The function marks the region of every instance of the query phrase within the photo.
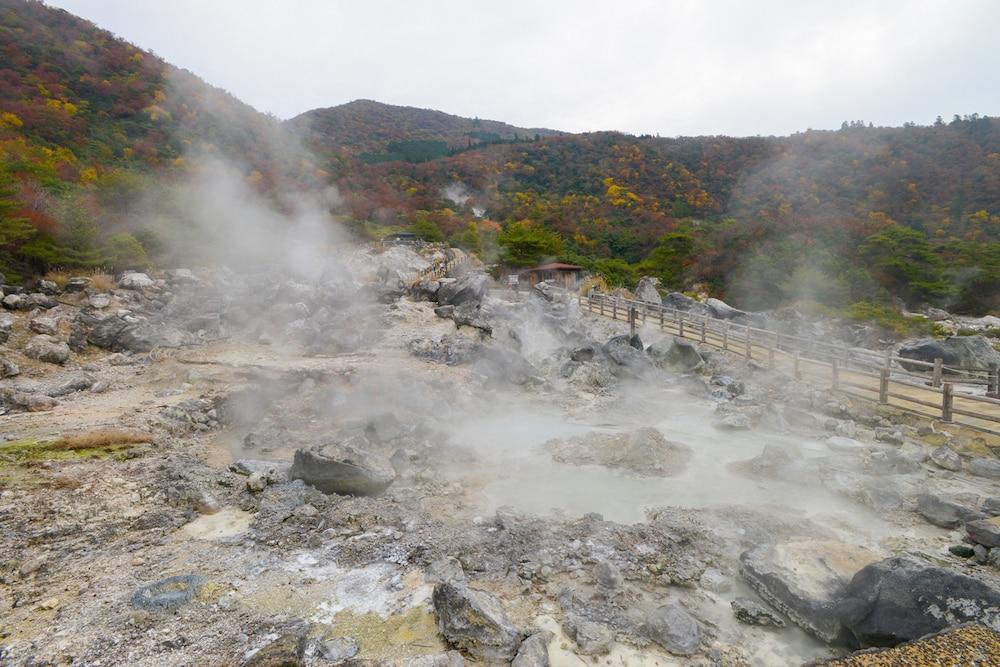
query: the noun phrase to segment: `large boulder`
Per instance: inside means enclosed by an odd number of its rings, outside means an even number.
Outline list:
[[[144,273],[138,272],[126,272],[120,278],[118,282],[122,289],[140,290],[155,286],[155,282],[151,277]]]
[[[709,309],[705,304],[680,292],[670,292],[662,299],[662,305],[667,308],[691,313],[695,315],[704,315],[709,314]]]
[[[63,364],[69,359],[70,353],[70,348],[66,343],[48,335],[40,334],[31,338],[27,344],[24,351],[25,355],[31,358],[41,361],[54,364]]]
[[[634,367],[640,367],[648,364],[648,359],[643,354],[644,346],[641,339],[638,335],[619,335],[611,338],[603,345],[602,350],[606,356],[619,366]]]
[[[705,305],[708,309],[709,313],[713,318],[727,320],[734,320],[746,316],[745,312],[737,309],[716,298],[710,298],[705,300]]]
[[[438,303],[442,305],[452,304],[457,306],[467,302],[478,302],[482,300],[488,290],[490,279],[485,273],[477,272],[470,272],[453,281],[441,281],[437,294]]]
[[[313,449],[299,449],[295,452],[289,478],[299,479],[325,493],[333,493],[341,495],[373,495],[383,492],[395,479],[395,471],[388,459],[372,451],[358,439],[352,439],[346,443],[328,445]]]
[[[490,593],[470,588],[462,584],[443,582],[436,585],[431,595],[440,633],[450,645],[484,662],[509,661],[514,660],[525,636],[513,623],[498,599]]]
[[[645,276],[638,283],[635,293],[637,300],[657,306],[662,305],[662,299],[658,291],[659,282],[658,278]]]
[[[966,531],[970,539],[977,544],[990,548],[1000,549],[1000,516],[991,518],[979,518],[969,521],[966,525]]]
[[[645,627],[648,638],[672,654],[683,656],[690,656],[697,651],[701,642],[701,632],[699,624],[687,611],[683,606],[676,602],[671,602],[656,609],[647,617]]]
[[[652,344],[646,350],[647,354],[651,357],[656,365],[664,370],[682,373],[688,373],[700,369],[704,364],[704,360],[694,343],[683,339],[672,337],[667,337],[662,340]]]
[[[797,540],[779,544],[759,546],[745,552],[740,557],[741,573],[749,585],[769,604],[811,634],[828,643],[838,641],[842,634],[839,606],[854,575],[864,567],[878,560],[878,555],[862,547],[830,540]]]
[[[515,658],[511,663],[511,667],[549,667],[550,663],[548,652],[548,645],[554,636],[552,632],[541,630],[531,635],[526,639],[522,643]]]
[[[951,336],[942,340],[931,338],[922,339],[905,344],[898,350],[898,356],[927,363],[933,363],[935,359],[940,358],[945,366],[961,368],[972,368],[987,369],[994,365],[1000,365],[1000,353],[993,347],[988,338],[980,335],[974,336]],[[901,360],[903,368],[913,371],[929,370],[927,366],[922,364],[910,364]]]
[[[917,496],[917,512],[931,524],[947,529],[953,529],[969,521],[974,521],[985,516],[976,509],[956,501],[932,494],[925,494]]]
[[[692,455],[691,449],[685,445],[669,441],[656,428],[647,427],[624,433],[604,433],[596,432],[565,439],[550,440],[543,445],[556,461],[574,465],[599,465],[611,468],[627,470],[641,475],[666,477],[676,475],[683,471]]]
[[[891,646],[925,636],[965,622],[977,622],[1000,632],[1000,590],[978,579],[946,569],[899,557],[893,557],[866,566],[853,577],[845,592],[840,615],[848,643],[856,647]]]

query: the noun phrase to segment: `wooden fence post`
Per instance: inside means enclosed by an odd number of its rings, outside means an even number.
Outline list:
[[[612,302],[612,319],[617,319],[617,298],[615,298]]]
[[[679,329],[679,337],[684,338],[684,330],[685,318],[682,312],[679,316],[679,321],[678,325]]]
[[[802,375],[800,369],[800,352],[796,349],[794,356],[794,375],[797,380],[802,380]]]
[[[942,379],[942,368],[943,360],[940,358],[935,358],[932,375],[932,387],[936,388],[941,387]]]
[[[745,332],[745,355],[748,360],[753,360],[752,353],[751,331],[749,325],[746,325]]]
[[[723,334],[723,349],[728,352],[728,341],[730,324],[727,322],[724,327]]]
[[[951,422],[953,417],[952,413],[953,405],[953,387],[952,383],[944,383],[942,395],[942,421],[947,422]]]
[[[1000,365],[994,364],[990,368],[987,392],[988,396],[995,398],[1000,398]]]
[[[839,388],[839,377],[838,360],[834,357],[831,361],[831,372],[832,388],[835,390]]]
[[[707,316],[702,316],[701,324],[700,337],[701,343],[706,343],[707,323]]]
[[[605,315],[605,307],[604,309],[605,302],[604,297],[602,294],[599,304],[600,302],[600,315],[603,316]]]
[[[879,403],[884,404],[888,404],[889,377],[890,373],[888,368],[882,368],[880,372]]]
[[[628,312],[628,319],[630,330],[630,335],[634,336],[636,332],[637,311],[634,306],[630,306]]]
[[[664,328],[664,310],[661,306],[659,312],[659,327],[662,332]]]
[[[768,352],[768,368],[773,370],[775,363],[775,348],[778,347],[780,334],[776,333],[774,341],[769,345]]]

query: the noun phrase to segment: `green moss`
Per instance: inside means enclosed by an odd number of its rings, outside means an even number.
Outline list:
[[[90,448],[70,449],[56,446],[55,441],[31,439],[22,439],[0,443],[0,465],[9,464],[21,464],[35,461],[111,459],[121,461],[141,455],[143,450],[130,444],[121,444]]]

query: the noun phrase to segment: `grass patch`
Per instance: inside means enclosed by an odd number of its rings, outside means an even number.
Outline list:
[[[106,429],[50,440],[24,439],[0,443],[0,463],[17,464],[30,464],[36,462],[55,460],[79,460],[112,458],[116,460],[123,460],[134,457],[136,452],[135,445],[151,443],[152,435],[141,431],[117,429]]]
[[[935,333],[933,323],[926,319],[920,318],[906,318],[889,305],[866,301],[862,301],[847,307],[844,312],[846,319],[859,322],[869,322],[900,336],[929,336]]]
[[[44,279],[54,282],[62,290],[71,278],[78,277],[87,277],[91,279],[90,286],[101,291],[106,291],[112,289],[115,283],[112,276],[98,269],[94,270],[79,270],[75,271],[59,270],[50,271],[43,276]]]

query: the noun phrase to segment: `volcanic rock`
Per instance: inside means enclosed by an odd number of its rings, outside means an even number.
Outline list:
[[[313,449],[299,449],[295,453],[289,479],[299,479],[325,493],[333,493],[341,495],[375,495],[385,490],[395,479],[395,472],[388,459],[370,450],[359,440],[353,439],[344,444],[332,444]]]
[[[63,364],[69,359],[70,353],[70,348],[66,343],[44,334],[39,334],[30,339],[24,350],[25,355],[29,357],[37,360],[54,364]]]
[[[440,633],[450,645],[484,661],[512,661],[516,655],[524,637],[523,633],[515,627],[498,599],[489,593],[458,584],[443,582],[436,585],[433,591],[432,600]]]
[[[672,654],[683,656],[689,656],[697,651],[701,641],[701,631],[697,622],[687,611],[683,606],[676,602],[672,602],[655,609],[647,618],[645,625],[647,637]]]

